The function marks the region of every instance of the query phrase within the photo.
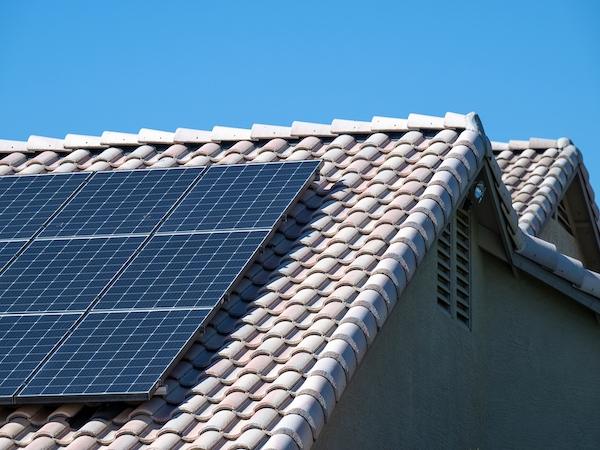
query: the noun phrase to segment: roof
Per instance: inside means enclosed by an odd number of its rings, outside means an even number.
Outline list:
[[[447,114],[443,117],[412,115],[405,119],[375,117],[371,122],[336,120],[327,125],[296,122],[290,127],[256,125],[250,130],[216,127],[211,131],[179,129],[172,133],[143,129],[137,134],[106,132],[100,137],[68,135],[62,140],[33,136],[26,142],[0,141],[0,174],[50,173],[297,160],[323,158],[322,171],[272,238],[261,260],[249,269],[226,304],[169,376],[166,387],[142,404],[113,403],[105,405],[32,405],[0,408],[0,449],[100,448],[309,448],[320,432],[360,362],[402,292],[481,167],[486,164],[493,176],[512,250],[570,283],[593,299],[600,296],[600,275],[583,268],[582,263],[559,253],[553,245],[536,237],[577,172],[587,176],[580,154],[568,139],[525,141],[491,145],[476,115]],[[593,203],[593,193],[587,182],[589,200]]]

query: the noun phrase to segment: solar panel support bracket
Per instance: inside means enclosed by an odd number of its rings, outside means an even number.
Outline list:
[[[162,385],[158,387],[154,393],[154,395],[161,396],[166,396],[168,392],[167,387],[166,385]]]
[[[221,304],[224,305],[230,304],[229,303],[230,299],[230,295],[229,293],[225,293],[222,298],[221,300]]]

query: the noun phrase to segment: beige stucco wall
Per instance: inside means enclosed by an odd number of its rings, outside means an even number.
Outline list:
[[[473,448],[599,448],[600,441],[600,328],[591,312],[551,288],[524,274],[517,280],[508,265],[476,248],[473,252],[473,271],[472,330],[467,331],[438,308],[436,302],[436,250],[432,248],[357,370],[314,447],[318,449],[345,448]]]

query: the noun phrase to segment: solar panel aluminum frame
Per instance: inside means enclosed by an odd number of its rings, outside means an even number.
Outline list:
[[[161,377],[157,380],[147,392],[129,392],[118,394],[109,394],[89,395],[85,394],[75,395],[42,396],[38,395],[30,396],[20,395],[26,385],[17,392],[13,399],[13,404],[25,404],[40,403],[41,398],[45,402],[96,402],[119,401],[142,401],[150,399],[159,388],[164,385],[167,377],[197,340],[203,337],[206,325],[210,323],[219,310],[221,306],[227,302],[232,289],[241,280],[248,269],[260,256],[266,245],[276,232],[302,194],[315,178],[324,162],[316,160],[312,162],[315,166],[311,175],[307,177],[306,182],[298,189],[296,194],[270,229],[261,229],[267,232],[263,240],[254,253],[247,261],[231,282],[225,291],[218,305],[211,309],[199,325],[195,333],[190,336],[187,342],[164,370]],[[183,234],[181,233],[156,233],[152,235],[173,234]],[[211,233],[227,231],[227,230],[211,231]],[[276,164],[287,164],[285,162]]]

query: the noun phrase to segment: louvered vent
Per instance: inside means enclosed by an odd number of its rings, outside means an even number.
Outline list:
[[[462,210],[458,210],[443,232],[438,241],[437,302],[439,307],[468,328],[471,326],[470,295],[470,215]]]
[[[564,228],[573,236],[573,228],[571,222],[567,204],[565,199],[563,198],[559,204],[557,208],[556,214],[555,218],[561,225]]]
[[[451,315],[452,281],[452,262],[451,241],[450,224],[444,230],[438,241],[438,301],[438,305]]]
[[[455,218],[455,226],[456,278],[456,318],[470,328],[470,218],[468,214],[459,209]]]

